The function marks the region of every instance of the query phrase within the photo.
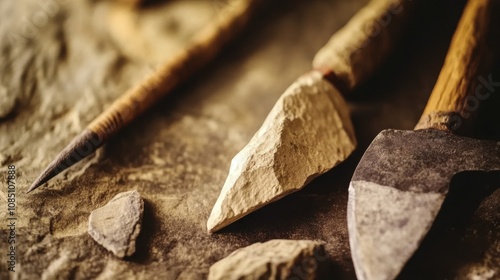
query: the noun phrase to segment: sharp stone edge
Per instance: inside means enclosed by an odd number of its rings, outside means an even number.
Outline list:
[[[353,181],[349,187],[349,196],[348,227],[350,235],[350,244],[354,264],[358,279],[395,279],[406,262],[416,250],[422,237],[422,232],[427,232],[437,214],[444,199],[444,195],[437,193],[411,193],[365,181]],[[419,217],[414,220],[409,216]]]
[[[208,232],[214,232],[230,224],[248,214],[286,195],[301,189],[314,178],[326,172],[347,158],[356,147],[354,131],[350,118],[347,105],[338,91],[328,82],[324,80],[322,74],[317,71],[311,71],[301,77],[285,91],[274,106],[261,127],[246,146],[233,158],[227,179],[213,208],[207,223]]]

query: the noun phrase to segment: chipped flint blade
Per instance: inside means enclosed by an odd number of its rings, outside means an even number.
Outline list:
[[[478,140],[459,136],[433,129],[413,131],[385,130],[376,137],[363,156],[354,174],[349,188],[348,225],[353,260],[358,279],[394,279],[417,248],[432,224],[448,191],[452,178],[459,173],[469,171],[496,172],[500,177],[500,142]]]
[[[353,127],[349,115],[346,103],[335,88],[327,81],[323,79],[323,74],[316,70],[304,75],[291,85],[279,99],[261,127],[249,142],[232,160],[229,175],[215,204],[207,223],[208,232],[214,232],[252,212],[290,193],[301,189],[315,177],[327,171],[347,158],[355,148],[356,144]]]

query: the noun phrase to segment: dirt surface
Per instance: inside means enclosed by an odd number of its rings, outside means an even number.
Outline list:
[[[132,12],[103,1],[27,0],[23,1],[0,1],[0,169],[2,180],[0,191],[0,220],[7,220],[7,165],[15,165],[17,174],[16,243],[16,273],[7,271],[7,225],[2,221],[0,248],[0,279],[75,279],[205,279],[211,265],[238,248],[272,239],[318,239],[326,242],[331,279],[355,279],[349,249],[346,222],[347,188],[357,162],[372,139],[384,128],[411,129],[417,121],[438,74],[463,3],[443,1],[427,9],[380,72],[348,99],[360,147],[346,162],[312,182],[308,187],[258,211],[214,235],[206,234],[206,221],[227,174],[231,158],[244,146],[259,127],[277,99],[295,78],[309,70],[314,53],[367,1],[316,0],[312,1],[272,1],[259,13],[248,30],[207,68],[153,108],[96,153],[31,194],[24,194],[29,185],[58,152],[117,97],[139,80],[157,63],[183,45],[193,33],[210,20],[230,1],[171,1]],[[494,276],[500,266],[500,243],[499,190],[457,223],[444,223],[435,227],[421,249],[403,272],[403,279],[487,279]],[[87,233],[88,218],[91,211],[104,205],[118,193],[137,189],[145,200],[143,230],[137,242],[137,254],[125,260],[118,259],[95,242]],[[491,126],[483,130],[485,137],[495,138],[498,132]],[[491,104],[498,99],[492,97],[483,104]],[[499,117],[484,119],[487,124]]]

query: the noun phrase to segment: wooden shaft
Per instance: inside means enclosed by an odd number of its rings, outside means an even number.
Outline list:
[[[129,90],[112,104],[110,108],[97,117],[87,128],[100,136],[102,140],[106,140],[152,105],[195,72],[212,60],[222,47],[240,32],[249,20],[251,14],[260,0],[240,0],[233,2],[220,12],[219,16],[210,24],[200,31],[188,47],[173,56],[156,70],[137,85]]]
[[[491,35],[497,36],[490,27],[494,14],[494,0],[469,0],[465,8],[453,37],[443,66],[422,116],[415,129],[423,129],[432,128],[460,134],[467,134],[471,130],[473,121],[480,103],[486,99],[489,89],[481,83],[490,79],[495,56],[499,52],[493,47]]]
[[[373,0],[355,14],[349,22],[332,36],[329,41],[316,55],[313,61],[313,68],[320,70],[345,94],[351,91],[375,72],[393,49],[405,26],[414,13],[416,3],[406,0]]]

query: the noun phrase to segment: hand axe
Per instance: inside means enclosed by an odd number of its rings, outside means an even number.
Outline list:
[[[394,279],[415,251],[430,228],[450,188],[450,182],[460,174],[465,175],[469,172],[484,175],[481,181],[498,187],[500,183],[500,142],[480,140],[460,136],[468,133],[480,102],[487,102],[488,97],[500,83],[493,81],[491,72],[498,49],[493,47],[492,24],[497,4],[492,0],[469,0],[457,27],[442,69],[425,110],[414,131],[384,130],[376,137],[366,151],[356,169],[349,187],[348,224],[351,252],[358,279]],[[476,188],[481,186],[469,186]]]

